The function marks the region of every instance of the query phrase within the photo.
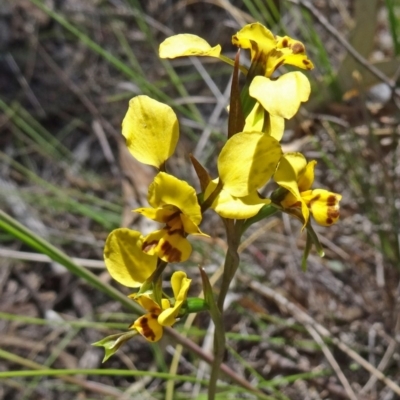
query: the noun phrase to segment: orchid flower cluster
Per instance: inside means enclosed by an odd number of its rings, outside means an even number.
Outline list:
[[[186,314],[209,309],[213,319],[218,317],[212,311],[216,307],[222,312],[223,300],[238,265],[238,261],[228,256],[236,251],[242,234],[251,224],[280,211],[298,218],[308,233],[304,262],[313,244],[321,254],[321,247],[311,224],[311,215],[319,225],[328,226],[338,222],[341,195],[322,189],[312,189],[316,160],[308,161],[300,152],[283,153],[280,141],[284,133],[285,119],[293,118],[302,103],[308,100],[311,90],[309,80],[303,72],[295,71],[272,76],[283,65],[290,65],[305,70],[314,68],[302,43],[287,36],[276,36],[260,23],[253,23],[245,26],[233,36],[232,43],[239,48],[250,51],[251,65],[247,68],[239,63],[239,56],[232,60],[221,54],[221,45],[213,47],[200,37],[189,34],[180,34],[168,38],[160,45],[159,54],[162,59],[189,56],[215,57],[233,66],[232,90],[229,111],[228,137],[218,156],[217,165],[218,177],[211,177],[204,166],[191,155],[191,160],[200,182],[201,193],[197,193],[191,185],[167,172],[167,161],[173,154],[179,139],[179,126],[177,116],[171,107],[144,95],[137,96],[130,100],[128,110],[122,124],[122,132],[131,155],[142,163],[155,167],[156,174],[148,189],[148,206],[133,211],[161,224],[161,228],[144,236],[139,231],[123,228],[112,231],[106,241],[104,252],[105,264],[111,276],[119,283],[138,290],[129,297],[143,307],[145,313],[133,322],[128,333],[114,335],[95,344],[106,348],[106,359],[124,342],[135,334],[141,334],[147,341],[155,342],[161,339],[165,327],[170,327]],[[227,257],[218,303],[212,304],[212,295],[205,296],[205,300],[187,297],[191,281],[183,270],[171,274],[172,297],[167,296],[162,289],[162,274],[167,264],[182,263],[190,257],[193,248],[187,238],[191,235],[209,236],[200,229],[203,215],[209,208],[217,213],[231,229],[227,229],[228,246],[237,243]],[[268,199],[263,197],[258,192],[273,179],[276,188]],[[238,77],[239,73],[245,74],[245,83],[240,86]]]

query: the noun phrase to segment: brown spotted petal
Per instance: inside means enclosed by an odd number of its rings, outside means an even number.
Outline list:
[[[143,242],[142,250],[146,253],[152,255],[156,255],[162,260],[170,263],[175,262],[182,262],[188,259],[192,251],[192,247],[188,240],[182,235],[184,235],[182,231],[174,231],[166,228],[152,232],[146,236]]]
[[[163,328],[158,322],[158,315],[148,313],[139,318],[132,324],[130,328],[134,328],[147,340],[151,342],[156,342],[160,340],[162,336],[163,332]]]
[[[155,342],[161,339],[163,332],[163,328],[158,322],[158,317],[161,312],[161,309],[157,303],[147,295],[143,295],[134,300],[141,305],[148,313],[138,318],[129,328],[131,329],[135,329],[147,340],[151,342]]]
[[[318,224],[325,226],[329,226],[337,222],[340,214],[339,209],[339,203],[342,198],[340,194],[333,193],[323,189],[316,189],[314,190],[310,190],[301,193],[301,197],[310,209],[311,213]]]
[[[269,58],[266,73],[266,77],[271,76],[274,71],[280,66],[284,64],[288,65],[292,65],[302,69],[310,70],[314,68],[313,63],[308,58],[305,51],[305,47],[303,43],[297,40],[293,39],[288,36],[282,37],[276,36],[276,48],[271,54]]]

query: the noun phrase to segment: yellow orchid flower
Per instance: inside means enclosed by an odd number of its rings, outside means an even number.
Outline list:
[[[284,209],[300,209],[302,217],[304,218],[304,226],[308,223],[310,212],[318,224],[325,226],[329,226],[337,222],[339,218],[339,202],[343,197],[339,194],[334,193],[323,189],[318,189],[310,190],[314,180],[314,168],[317,162],[313,161],[307,163],[305,157],[300,153],[287,153],[282,158],[275,173],[274,178],[279,185],[288,190],[287,195],[279,202]]]
[[[183,181],[173,176],[163,172],[159,172],[156,176],[149,188],[148,195],[148,202],[152,208],[141,208],[133,210],[155,221],[166,224],[164,228],[151,233],[144,238],[142,246],[143,251],[150,255],[156,255],[163,260],[167,262],[181,262],[187,260],[190,255],[192,248],[186,236],[190,234],[207,236],[199,228],[202,218],[201,208],[197,200],[195,189]]]
[[[122,124],[122,133],[125,138],[128,149],[134,157],[140,162],[160,168],[173,153],[175,149],[179,136],[179,127],[177,118],[172,108],[149,97],[144,95],[140,95],[130,100],[129,104],[129,108]]]
[[[246,219],[255,215],[265,204],[269,204],[270,199],[261,199],[258,195],[257,190],[266,184],[274,173],[277,165],[282,154],[281,146],[277,140],[271,136],[265,135],[260,132],[240,132],[231,137],[226,143],[220,153],[217,165],[219,174],[219,178],[223,184],[222,190],[215,199],[211,206],[218,214],[226,218],[237,219]],[[217,186],[218,179],[209,183],[204,196],[206,200]]]
[[[261,75],[266,77],[270,77],[278,67],[284,64],[293,65],[303,69],[312,69],[313,65],[305,53],[305,47],[301,42],[286,36],[284,37],[274,36],[273,33],[261,24],[256,22],[245,26],[232,37],[232,43],[238,47],[250,50],[251,54],[251,66],[248,74],[253,78],[257,75]]]
[[[250,50],[251,56],[251,66],[248,72],[244,71],[250,84],[249,95],[258,101],[273,119],[272,125],[277,131],[273,137],[281,136],[283,122],[279,118],[291,119],[299,109],[301,102],[307,101],[311,92],[310,84],[306,76],[298,71],[287,73],[276,79],[271,79],[272,74],[282,65],[287,64],[308,70],[314,68],[313,64],[307,57],[303,43],[287,36],[274,36],[272,32],[259,23],[253,23],[245,26],[232,37],[232,43],[241,48]],[[159,53],[161,58],[172,58],[184,56],[209,56],[218,58],[233,65],[233,61],[221,55],[221,49],[219,45],[212,47],[203,39],[195,35],[182,34],[169,37],[161,44]],[[266,127],[267,131],[273,132],[272,128]]]
[[[119,228],[111,232],[107,238],[104,250],[104,258],[106,267],[111,276],[118,282],[123,285],[129,287],[139,287],[155,271],[157,263],[157,256],[145,254],[142,249],[143,241],[143,237],[140,232],[124,228]]]
[[[284,64],[293,65],[303,69],[312,69],[313,65],[306,55],[304,46],[301,42],[287,36],[283,37],[275,36],[265,27],[257,22],[245,26],[233,37],[232,42],[239,47],[251,50],[251,66],[247,77],[250,82],[249,95],[257,100],[275,121],[271,122],[282,124],[277,117],[291,119],[300,107],[301,102],[307,101],[311,91],[310,84],[306,76],[299,71],[286,73],[275,80],[269,79],[278,67]],[[278,129],[275,136],[279,136],[282,131]]]
[[[287,36],[284,37],[274,36],[271,31],[259,23],[253,23],[245,26],[232,37],[232,43],[238,47],[251,50],[252,65],[249,72],[252,77],[259,75],[270,77],[275,70],[280,66],[284,64],[290,64],[305,69],[312,69],[313,65],[306,55],[304,45],[300,42]],[[161,43],[159,49],[159,54],[160,58],[172,58],[187,56],[206,56],[218,58],[223,61],[234,66],[234,61],[222,55],[221,54],[221,46],[217,45],[213,47],[206,41],[198,36],[190,34],[178,34],[168,38]],[[257,70],[257,73],[252,73],[252,70]]]
[[[148,312],[144,315],[138,318],[130,327],[130,329],[135,329],[147,340],[151,342],[156,342],[160,340],[162,336],[164,326],[172,326],[176,321],[182,306],[186,300],[191,281],[183,271],[178,271],[173,273],[171,280],[171,284],[174,296],[173,304],[172,305],[168,299],[162,299],[162,304],[160,305],[155,302],[149,295],[145,294],[138,297],[132,296],[134,300],[142,306]]]

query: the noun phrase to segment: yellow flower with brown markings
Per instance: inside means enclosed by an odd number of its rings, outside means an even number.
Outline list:
[[[142,250],[149,255],[156,255],[163,260],[167,262],[179,262],[186,261],[191,254],[192,246],[186,238],[189,234],[206,236],[199,228],[202,218],[201,208],[198,202],[195,189],[185,182],[173,176],[163,172],[158,173],[149,187],[148,196],[148,202],[152,208],[141,208],[133,210],[152,220],[165,224],[164,228],[153,232],[148,235],[143,239]]]
[[[343,197],[339,194],[322,189],[318,189],[310,190],[314,180],[314,169],[316,161],[307,162],[304,156],[300,153],[287,153],[281,159],[274,176],[274,179],[279,185],[288,190],[287,195],[279,202],[284,209],[299,209],[304,220],[304,226],[308,223],[310,212],[318,224],[325,226],[331,225],[337,222],[339,218],[339,202]]]
[[[232,37],[232,43],[238,47],[250,50],[251,56],[251,65],[249,73],[251,79],[258,75],[269,77],[282,65],[287,64],[295,66],[300,68],[309,70],[313,68],[313,64],[308,58],[305,51],[305,46],[301,42],[287,36],[283,37],[275,36],[268,28],[257,22],[245,26]]]
[[[276,36],[262,24],[256,22],[245,26],[232,37],[232,43],[236,46],[250,51],[251,65],[249,71],[241,65],[240,69],[246,74],[249,85],[249,95],[257,101],[252,110],[247,110],[245,131],[261,131],[280,140],[283,134],[284,118],[289,119],[293,117],[298,110],[301,103],[308,100],[311,90],[310,84],[306,76],[298,71],[286,73],[277,78],[271,78],[274,72],[282,65],[292,65],[302,69],[310,70],[314,67],[312,62],[307,57],[304,44],[299,41],[288,36]],[[161,58],[172,58],[184,56],[206,56],[215,57],[232,65],[234,64],[233,60],[221,55],[221,45],[212,47],[203,39],[195,35],[185,34],[180,34],[167,38],[160,46],[159,54]],[[264,110],[269,114],[266,116]]]
[[[131,296],[134,300],[142,306],[147,312],[146,314],[138,318],[130,327],[130,329],[135,329],[147,340],[151,342],[156,342],[161,339],[163,332],[163,327],[168,326],[172,326],[176,321],[183,305],[186,300],[191,281],[183,271],[178,271],[173,273],[171,280],[171,284],[174,296],[173,300],[163,299],[162,298],[161,305],[155,302],[150,296],[146,294],[136,297],[136,295]]]

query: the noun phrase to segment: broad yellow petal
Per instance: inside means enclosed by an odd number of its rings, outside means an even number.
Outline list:
[[[265,110],[271,114],[289,119],[295,115],[299,108],[301,103],[308,100],[311,90],[310,84],[308,78],[302,73],[297,71],[295,72],[290,72],[281,76],[276,81],[262,76],[256,76],[250,85],[249,92],[250,96],[254,98],[261,103]]]
[[[185,182],[173,176],[163,172],[157,174],[149,188],[148,197],[148,201],[151,206],[155,208],[162,207],[166,205],[172,205],[176,207],[184,214],[192,220],[196,225],[200,224],[202,217],[200,205],[198,203],[195,189]]]
[[[257,192],[255,192],[243,197],[232,197],[227,191],[223,189],[214,201],[211,207],[217,214],[224,218],[235,219],[247,219],[252,217],[258,213],[263,206],[272,202],[268,199],[262,199],[259,197]],[[217,180],[213,180],[208,186],[205,192],[205,198],[207,198],[215,189],[217,185]]]
[[[160,58],[168,58],[172,59],[177,57],[188,56],[207,56],[219,58],[221,51],[221,46],[219,45],[212,47],[205,40],[198,36],[191,34],[178,34],[168,38],[161,43],[159,49],[159,54]]]
[[[128,111],[122,123],[122,133],[126,140],[127,147],[133,156],[140,162],[154,166],[158,168],[173,154],[179,137],[179,129],[177,117],[172,108],[145,95],[141,95],[130,100]]]
[[[278,162],[282,154],[281,146],[277,140],[272,137],[259,132],[241,132],[233,136],[227,141],[220,154],[218,160],[218,169],[220,178],[223,183],[223,188],[233,196],[238,197],[246,196],[264,185],[271,177],[275,171]]]
[[[156,268],[157,261],[157,257],[146,254],[142,251],[142,247],[143,239],[140,233],[126,228],[120,228],[111,232],[107,238],[104,250],[104,258],[107,269],[112,277],[118,282],[127,287],[139,287],[153,272]]]

